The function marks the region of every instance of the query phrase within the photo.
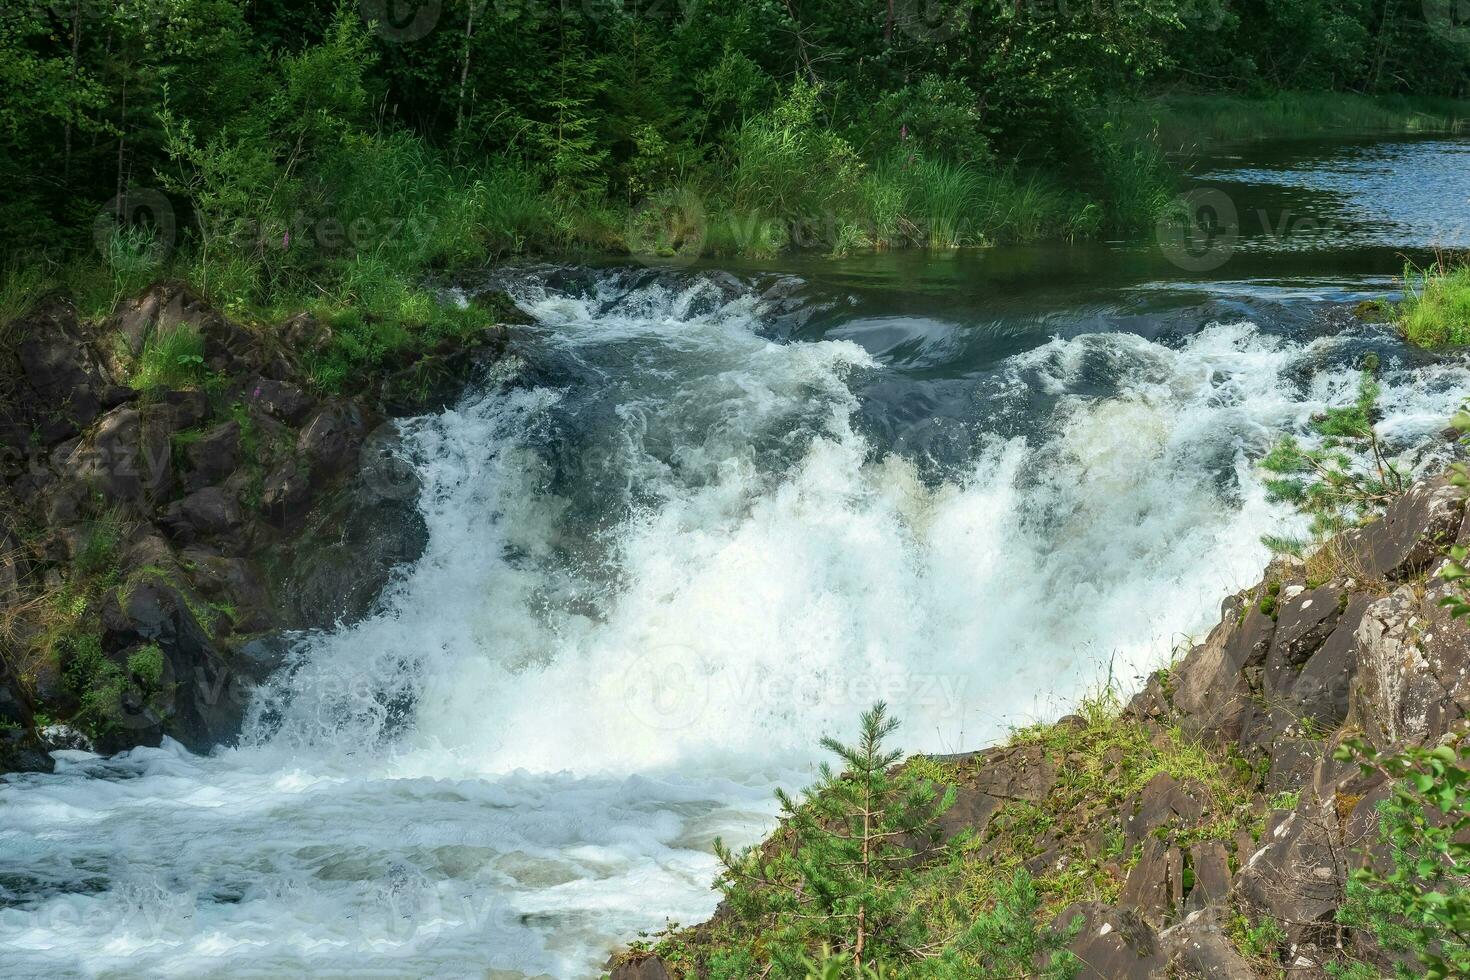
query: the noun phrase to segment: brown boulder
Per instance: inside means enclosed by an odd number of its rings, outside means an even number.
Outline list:
[[[297,449],[310,465],[314,479],[325,479],[337,474],[355,457],[368,431],[363,411],[359,405],[350,400],[330,403],[317,410],[303,427],[297,441]]]
[[[1080,926],[1067,947],[1081,961],[1082,969],[1077,975],[1077,980],[1117,980],[1121,978],[1146,980],[1165,977],[1168,957],[1160,945],[1156,931],[1133,910],[1090,902],[1075,904],[1064,909],[1052,923],[1053,930],[1065,932]]]
[[[1205,911],[1191,914],[1183,922],[1159,933],[1160,946],[1167,952],[1172,975],[1211,980],[1254,980],[1256,973],[1236,949],[1222,928],[1213,912]]]
[[[1158,773],[1140,791],[1123,803],[1120,816],[1126,850],[1163,831],[1186,828],[1195,824],[1203,817],[1208,792],[1203,785],[1193,780],[1182,782],[1165,773]]]
[[[241,428],[238,422],[232,420],[216,426],[186,447],[185,454],[193,471],[189,475],[189,486],[196,489],[217,483],[224,479],[240,465],[243,454],[241,444]]]
[[[1234,741],[1240,737],[1250,710],[1252,691],[1243,671],[1263,664],[1277,623],[1255,602],[1246,597],[1243,612],[1225,618],[1209,635],[1205,642],[1191,650],[1174,670],[1169,680],[1171,701],[1175,714],[1184,730],[1193,735],[1221,741]]]
[[[612,965],[609,976],[611,980],[669,980],[670,975],[661,958],[652,954],[628,954]]]
[[[1388,506],[1381,518],[1363,527],[1345,532],[1337,539],[1337,549],[1369,580],[1403,580],[1425,572],[1437,561],[1446,546],[1454,541],[1460,529],[1465,509],[1463,493],[1441,477],[1418,482]]]
[[[1119,898],[1120,905],[1137,911],[1144,920],[1157,927],[1168,921],[1182,904],[1184,879],[1182,852],[1155,837],[1144,843],[1143,852],[1137,863],[1129,873]]]
[[[235,534],[243,525],[244,515],[236,499],[220,487],[205,487],[170,505],[158,521],[177,541],[189,542],[208,537],[227,537]]]
[[[1235,895],[1247,909],[1281,922],[1292,945],[1332,945],[1337,934],[1336,911],[1343,900],[1348,872],[1342,838],[1334,810],[1303,798],[1294,811],[1277,814],[1269,823],[1263,842],[1236,877]]]

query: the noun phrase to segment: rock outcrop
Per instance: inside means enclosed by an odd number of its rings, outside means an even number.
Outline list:
[[[15,341],[0,357],[0,770],[50,768],[47,750],[82,745],[107,753],[172,737],[199,752],[234,738],[252,686],[280,661],[280,631],[330,627],[368,613],[394,568],[415,558],[426,543],[412,472],[395,455],[395,417],[440,405],[465,383],[476,364],[503,350],[507,317],[487,320],[481,335],[398,361],[354,395],[330,398],[312,389],[304,358],[325,350],[331,331],[304,314],[277,331],[245,327],[224,316],[186,286],[164,283],[123,304],[106,323],[82,324],[68,302],[56,297],[8,328]],[[138,357],[159,332],[181,328],[198,333],[207,382],[183,389],[138,391],[125,383]]]
[[[1367,934],[1346,928],[1336,920],[1353,871],[1384,859],[1376,809],[1391,789],[1382,778],[1333,757],[1344,738],[1360,737],[1382,752],[1435,743],[1449,733],[1465,731],[1470,711],[1470,621],[1453,619],[1440,602],[1453,588],[1434,576],[1448,545],[1470,543],[1464,493],[1442,479],[1427,479],[1393,502],[1379,519],[1338,536],[1310,563],[1280,558],[1257,585],[1223,601],[1219,623],[1177,663],[1155,674],[1125,708],[1119,726],[1128,747],[1089,745],[1087,721],[1065,718],[1040,739],[1020,732],[1011,746],[929,760],[961,770],[953,805],[940,819],[945,840],[973,834],[982,860],[1001,854],[1019,856],[1036,876],[1086,867],[1096,890],[1117,898],[1071,903],[1055,916],[1052,926],[1068,934],[1084,978],[1206,977],[1239,980],[1257,976],[1329,977],[1328,966],[1349,957],[1389,975],[1394,961]],[[1131,793],[1109,795],[1109,783],[1122,783],[1136,753],[1194,743],[1205,747],[1238,792],[1228,797],[1197,779],[1159,771]],[[663,963],[646,949],[610,962],[612,978],[703,976],[702,968]],[[675,939],[696,951],[708,932],[702,925]],[[1016,803],[1048,818],[1017,821],[1006,816]]]

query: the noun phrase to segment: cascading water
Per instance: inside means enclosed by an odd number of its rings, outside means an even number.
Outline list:
[[[1017,353],[977,355],[974,329],[938,320],[873,316],[789,278],[522,269],[506,281],[540,325],[452,410],[406,423],[405,450],[421,478],[429,547],[365,622],[300,641],[289,664],[256,698],[241,746],[203,759],[170,744],[107,760],[70,753],[55,776],[18,776],[0,785],[0,960],[6,976],[437,976],[593,975],[613,943],[671,917],[687,924],[714,910],[712,838],[749,843],[770,827],[772,786],[804,783],[820,733],[846,734],[861,708],[882,696],[903,719],[906,749],[954,751],[984,745],[1011,723],[1062,711],[1079,692],[1109,676],[1130,683],[1211,619],[1221,597],[1254,581],[1266,556],[1258,534],[1278,530],[1285,515],[1267,503],[1252,463],[1280,430],[1303,431],[1312,412],[1353,399],[1357,355],[1384,337],[1364,325],[1328,334],[1174,310],[1164,339],[1094,329],[1096,312]],[[1384,373],[1385,434],[1400,449],[1429,443],[1468,381],[1462,366],[1417,367],[1390,355]]]

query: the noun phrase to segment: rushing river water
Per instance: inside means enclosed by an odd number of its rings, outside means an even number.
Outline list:
[[[1423,465],[1446,449],[1438,432],[1468,391],[1466,361],[1405,350],[1388,329],[1354,320],[1352,302],[1389,289],[1404,250],[1465,243],[1470,143],[1422,140],[1267,148],[1200,166],[1206,205],[1236,217],[1207,242],[1094,244],[678,269],[522,267],[462,288],[507,287],[538,320],[453,409],[404,425],[430,532],[427,554],[392,586],[376,614],[354,627],[302,639],[290,666],[257,696],[242,746],[200,758],[170,744],[109,759],[64,753],[55,776],[10,776],[0,783],[0,976],[589,977],[621,937],[714,910],[712,839],[752,842],[772,825],[771,788],[808,780],[820,733],[849,734],[862,707],[883,696],[903,719],[905,748],[951,751],[981,746],[1013,724],[1061,713],[1078,693],[1110,676],[1129,685],[1213,619],[1223,596],[1254,581],[1268,555],[1257,539],[1292,522],[1265,498],[1254,463],[1281,432],[1303,433],[1313,412],[1353,400],[1356,366],[1369,350],[1383,357],[1383,431],[1394,450]]]

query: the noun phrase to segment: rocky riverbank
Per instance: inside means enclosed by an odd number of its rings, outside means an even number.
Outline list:
[[[1091,702],[1075,716],[1016,733],[1009,745],[958,756],[908,761],[954,789],[956,802],[938,821],[943,840],[959,846],[919,857],[932,871],[910,898],[922,905],[928,888],[941,893],[950,912],[980,916],[993,906],[994,882],[1014,870],[1034,877],[1042,927],[1062,931],[1084,977],[1325,977],[1351,963],[1357,976],[1390,974],[1396,961],[1369,933],[1338,922],[1352,872],[1365,866],[1384,867],[1389,851],[1379,832],[1379,806],[1392,791],[1387,779],[1333,758],[1344,739],[1361,738],[1379,750],[1429,745],[1465,728],[1470,706],[1470,628],[1439,604],[1452,587],[1433,576],[1448,544],[1470,541],[1463,494],[1443,479],[1419,482],[1378,520],[1340,535],[1306,561],[1278,559],[1256,586],[1224,600],[1219,623],[1179,661],[1158,672],[1127,705]],[[636,943],[608,964],[614,980],[746,975],[730,964],[758,963],[762,923],[745,921],[725,902],[710,922]],[[766,840],[764,854],[788,845],[784,829]]]
[[[0,771],[50,769],[52,750],[77,748],[109,753],[171,737],[198,752],[229,742],[237,735],[252,686],[282,662],[292,632],[351,622],[368,612],[396,567],[417,557],[426,542],[412,469],[396,457],[396,418],[429,410],[454,395],[477,367],[505,350],[508,323],[526,322],[505,297],[491,297],[481,331],[406,353],[336,395],[313,388],[309,367],[333,342],[331,327],[304,314],[269,329],[236,323],[182,284],[165,283],[123,303],[103,323],[81,323],[71,303],[54,296],[10,327],[0,357],[0,700]],[[144,364],[161,356],[179,360],[186,383],[147,381]],[[183,335],[192,343],[162,354],[164,339]]]

